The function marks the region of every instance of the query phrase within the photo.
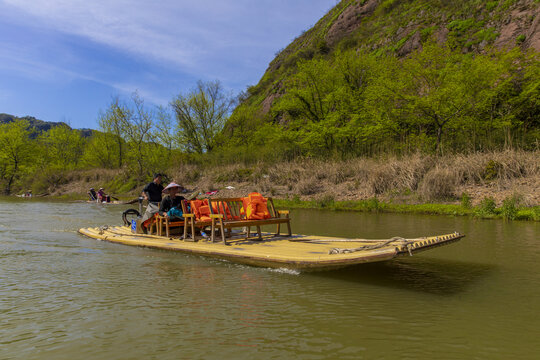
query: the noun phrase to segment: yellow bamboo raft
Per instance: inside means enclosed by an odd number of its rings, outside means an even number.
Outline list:
[[[105,241],[127,245],[183,252],[227,260],[233,262],[263,267],[296,269],[304,271],[309,270],[326,270],[364,263],[389,260],[401,255],[411,255],[417,252],[452,243],[461,239],[464,235],[456,232],[451,234],[411,239],[406,239],[399,237],[380,240],[336,238],[330,237],[301,235],[285,236],[277,236],[270,234],[263,234],[262,239],[254,238],[247,238],[243,235],[238,234],[227,241],[227,245],[220,242],[216,243],[203,239],[196,242],[179,240],[180,238],[132,233],[130,228],[125,226],[113,227],[104,227],[98,228],[83,228],[78,231],[85,236]]]

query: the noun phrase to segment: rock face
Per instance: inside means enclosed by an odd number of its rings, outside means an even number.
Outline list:
[[[325,39],[328,45],[332,46],[346,36],[350,34],[359,27],[363,17],[371,15],[377,7],[379,0],[369,0],[362,4],[362,1],[355,1],[353,5],[351,5],[344,10],[330,27],[326,35]]]
[[[508,16],[502,18],[492,22],[499,35],[495,41],[494,46],[501,49],[514,47],[518,41],[525,48],[532,48],[540,52],[540,6],[536,5],[535,0],[520,0],[515,3]],[[383,2],[380,0],[373,0],[361,1],[357,0],[347,7],[336,19],[329,28],[325,36],[325,40],[328,45],[332,46],[338,43],[344,38],[354,33],[367,18],[374,14],[378,7]],[[414,34],[398,51],[398,56],[404,56],[421,46],[420,34]],[[435,39],[440,43],[444,43],[448,34],[448,30],[445,23],[440,23],[435,34]],[[523,41],[518,40],[519,36],[525,37]],[[419,26],[412,26],[416,29]]]
[[[534,0],[529,1],[521,1],[517,3],[517,8],[511,12],[507,18],[505,18],[499,29],[499,36],[495,42],[495,46],[498,48],[510,48],[521,42],[523,48],[532,48],[540,52],[540,7],[532,8],[526,5]],[[520,41],[520,36],[523,40]]]
[[[421,47],[421,39],[420,32],[416,31],[414,31],[413,35],[410,37],[408,39],[403,45],[397,52],[398,56],[402,57],[407,55],[413,51]]]

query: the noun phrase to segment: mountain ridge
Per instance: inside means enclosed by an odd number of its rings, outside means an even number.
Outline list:
[[[76,130],[80,132],[82,137],[86,138],[91,136],[95,130],[86,128],[78,129],[74,129],[70,126],[64,122],[53,122],[41,120],[34,117],[30,116],[19,117],[5,113],[0,113],[0,124],[5,124],[13,122],[19,120],[23,120],[27,121],[29,125],[29,129],[34,129],[36,133],[32,134],[32,139],[38,136],[44,132],[48,131],[52,128],[60,126],[65,126],[72,130]]]

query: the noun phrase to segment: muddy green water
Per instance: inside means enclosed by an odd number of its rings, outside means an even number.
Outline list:
[[[119,224],[120,214],[126,206],[47,202],[32,200],[0,201],[0,359],[384,359],[537,359],[540,352],[540,224],[529,222],[505,222],[446,217],[306,211],[292,211],[293,231],[300,233],[373,238],[412,237],[458,231],[468,234],[465,239],[452,245],[391,262],[363,265],[338,271],[318,273],[299,273],[250,267],[189,255],[117,245],[86,238],[75,233],[79,227]]]

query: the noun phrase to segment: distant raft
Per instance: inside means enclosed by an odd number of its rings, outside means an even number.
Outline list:
[[[270,234],[263,234],[261,241],[257,238],[248,238],[243,234],[239,234],[228,240],[227,245],[220,242],[213,243],[207,239],[203,239],[196,242],[183,240],[179,237],[170,237],[132,233],[130,228],[126,226],[112,227],[105,226],[100,228],[82,228],[78,232],[91,238],[120,244],[181,252],[227,260],[232,262],[262,267],[293,269],[303,271],[327,270],[365,263],[390,260],[400,255],[412,255],[416,253],[458,241],[466,235],[455,232],[451,234],[410,239],[398,237],[380,240],[335,238],[331,237],[302,235],[284,236],[277,236]]]

